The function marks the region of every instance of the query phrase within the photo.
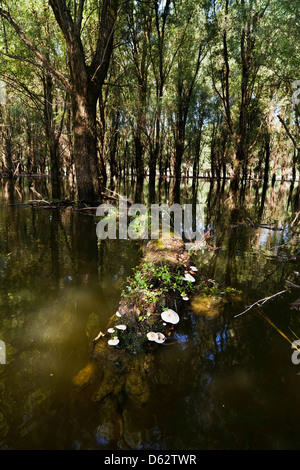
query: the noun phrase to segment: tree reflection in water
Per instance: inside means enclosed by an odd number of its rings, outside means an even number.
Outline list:
[[[204,231],[211,229],[211,242],[218,250],[200,250],[196,252],[196,265],[206,277],[242,291],[241,298],[226,304],[220,315],[212,316],[199,315],[187,305],[184,319],[178,328],[172,344],[162,346],[155,354],[149,377],[151,392],[150,400],[141,409],[129,401],[121,402],[116,398],[99,404],[86,400],[85,393],[73,395],[72,379],[89,360],[92,339],[106,327],[108,320],[117,307],[126,279],[140,260],[139,242],[123,240],[96,240],[96,218],[68,208],[56,210],[25,205],[32,196],[28,179],[1,183],[0,226],[0,339],[6,343],[7,365],[0,365],[0,446],[9,449],[133,448],[160,449],[275,449],[298,448],[300,408],[297,400],[298,368],[291,362],[291,346],[259,314],[256,308],[238,318],[234,317],[254,301],[282,290],[287,279],[300,283],[295,272],[299,271],[299,227],[297,189],[285,184],[264,187],[254,182],[242,193],[232,193],[226,184],[222,187],[203,181],[184,181],[176,195],[172,188],[172,181],[158,181],[155,193],[147,194],[147,184],[139,188],[129,182],[118,188],[117,192],[145,203],[168,201],[169,190],[174,196],[174,201],[182,203],[202,203],[205,209]],[[286,294],[263,305],[263,312],[289,337],[300,334],[299,316],[289,305],[298,298],[296,291]],[[52,193],[43,179],[34,181],[35,189],[46,198]]]

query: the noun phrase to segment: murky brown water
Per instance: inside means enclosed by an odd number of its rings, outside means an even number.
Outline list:
[[[37,198],[29,190],[30,182],[24,180],[10,186],[2,182],[0,188],[0,339],[6,344],[6,364],[0,365],[0,448],[7,449],[230,449],[300,449],[300,406],[298,398],[300,383],[300,366],[291,362],[292,348],[287,338],[293,341],[300,336],[300,313],[289,305],[300,296],[296,289],[242,315],[235,317],[253,302],[284,289],[286,279],[300,283],[295,274],[299,270],[299,227],[294,220],[299,208],[295,200],[296,189],[291,193],[289,184],[277,185],[262,194],[262,188],[253,185],[243,199],[235,201],[227,190],[218,195],[208,182],[201,181],[195,194],[189,184],[183,184],[181,198],[183,202],[196,202],[203,205],[204,230],[212,229],[210,243],[220,249],[197,251],[195,262],[201,272],[211,278],[242,291],[241,298],[227,305],[218,317],[198,316],[188,307],[171,344],[165,344],[157,351],[149,379],[151,390],[150,400],[141,408],[128,401],[123,402],[111,400],[100,404],[85,400],[85,394],[72,391],[72,378],[88,363],[93,339],[101,330],[105,330],[109,318],[116,310],[127,278],[141,257],[140,242],[121,240],[96,241],[96,217],[70,209],[55,210],[22,205],[29,199]],[[34,187],[46,198],[45,182],[37,180]],[[135,190],[130,186],[119,191],[135,199]],[[157,201],[167,200],[164,195],[166,189],[164,184]],[[147,184],[143,192],[143,200],[147,203]]]

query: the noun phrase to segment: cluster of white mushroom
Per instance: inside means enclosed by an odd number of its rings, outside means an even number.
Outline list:
[[[190,282],[195,282],[195,278],[188,272],[186,271],[184,276],[183,279],[184,280]],[[182,299],[186,301],[190,300],[189,299],[189,297],[185,295],[181,295]],[[191,266],[190,269],[190,270],[194,272],[198,271],[198,270],[195,266]]]
[[[164,334],[160,332],[153,332],[151,331],[147,333],[147,337],[149,341],[153,341],[160,344],[164,342],[166,338]]]
[[[118,336],[113,336],[112,338],[108,340],[108,344],[114,346],[118,345],[119,344],[119,340]],[[119,330],[124,331],[128,328],[127,327],[125,324],[117,324],[119,325],[115,325],[115,328]],[[110,334],[111,334],[115,333],[115,329],[113,328],[108,328],[107,332]],[[116,313],[117,318],[122,316],[118,310]]]
[[[165,324],[167,323],[176,324],[178,323],[180,319],[178,315],[174,310],[170,309],[166,310],[161,313],[161,317]],[[165,342],[166,338],[164,334],[160,332],[155,332],[151,331],[147,333],[147,337],[149,341],[153,341],[160,344]]]

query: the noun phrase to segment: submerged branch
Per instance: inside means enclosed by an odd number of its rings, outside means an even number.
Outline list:
[[[273,328],[285,339],[296,349],[300,352],[300,351],[292,340],[279,328],[272,322],[268,316],[261,312],[259,312],[260,314]]]

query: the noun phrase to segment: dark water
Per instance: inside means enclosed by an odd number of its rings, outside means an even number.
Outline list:
[[[106,240],[98,243],[96,235],[96,218],[87,211],[41,208],[23,205],[27,200],[37,198],[29,189],[31,181],[19,181],[12,185],[2,182],[0,189],[0,339],[6,344],[6,364],[0,365],[0,449],[154,449],[178,450],[201,449],[300,449],[300,404],[299,400],[300,366],[292,362],[292,348],[290,342],[300,337],[300,314],[290,306],[300,295],[296,288],[236,318],[249,304],[285,289],[286,279],[300,284],[299,272],[299,224],[296,192],[287,183],[268,188],[265,193],[261,186],[253,184],[242,197],[235,199],[225,186],[223,193],[202,180],[195,189],[190,182],[182,182],[181,202],[196,202],[203,207],[203,230],[211,229],[210,244],[220,249],[216,250],[203,249],[196,252],[195,263],[201,273],[217,281],[241,290],[241,296],[225,306],[218,316],[210,317],[196,315],[188,306],[171,345],[164,344],[155,354],[155,361],[149,376],[151,395],[149,400],[142,408],[126,400],[117,410],[114,401],[99,404],[86,400],[85,395],[72,389],[72,378],[89,362],[92,340],[101,330],[105,331],[109,317],[116,311],[126,280],[141,258],[140,242],[121,240]],[[156,202],[167,201],[168,183],[164,183],[158,192]],[[35,188],[46,198],[47,187],[44,181],[35,181]],[[136,198],[135,187],[117,189],[124,194]],[[148,203],[147,184],[139,199]]]

